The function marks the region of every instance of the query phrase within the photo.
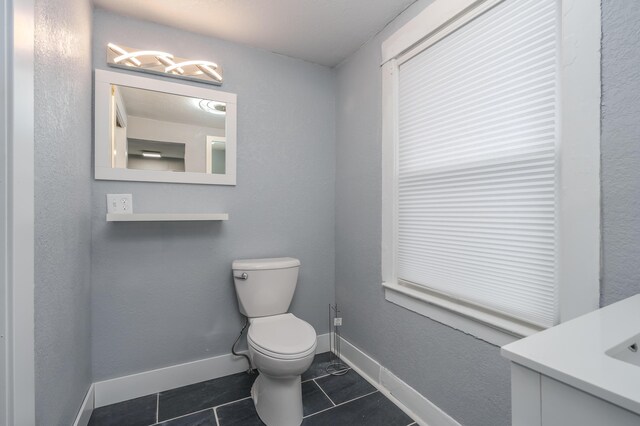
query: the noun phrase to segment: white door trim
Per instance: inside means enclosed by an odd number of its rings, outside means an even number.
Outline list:
[[[6,123],[3,133],[5,154],[3,165],[3,210],[2,225],[7,233],[3,248],[4,254],[3,287],[6,297],[4,306],[5,320],[4,334],[5,338],[4,366],[6,374],[4,400],[6,411],[2,420],[6,424],[26,426],[35,424],[34,310],[34,0],[8,0],[3,2],[4,12],[3,62],[4,70],[3,88],[6,92],[3,98]]]
[[[0,359],[0,419],[6,424],[8,419],[7,414],[7,346],[6,342],[7,330],[7,278],[7,244],[7,189],[6,181],[7,161],[7,138],[8,134],[7,117],[7,63],[8,51],[7,11],[6,4],[4,1],[0,9],[0,20],[2,24],[0,32],[0,99],[0,132],[2,139],[2,148],[0,152],[0,168],[2,178],[0,182],[0,198],[2,207],[0,211],[0,240],[2,244],[0,248],[0,272],[2,279],[0,286],[0,304],[3,313],[0,317]]]
[[[555,0],[559,6],[560,34],[560,54],[559,87],[561,92],[558,119],[560,136],[557,148],[558,165],[556,234],[557,232],[557,310],[560,323],[597,309],[599,305],[601,260],[600,209],[600,118],[601,90],[600,53],[601,43],[601,0]],[[414,56],[459,27],[504,0],[434,0],[423,11],[385,40],[382,44],[382,199],[381,269],[385,296],[389,301],[500,346],[511,339],[511,335],[525,336],[537,331],[535,327],[525,327],[517,320],[508,325],[508,319],[490,316],[481,310],[473,310],[448,298],[439,298],[435,292],[412,291],[398,281],[396,270],[397,233],[396,216],[397,145],[398,71],[402,62]],[[443,309],[431,310],[434,304],[449,311],[450,315],[440,315]],[[451,321],[463,312],[467,312],[465,320]],[[476,320],[477,324],[470,328],[467,319]],[[508,332],[502,335],[496,333],[497,328]],[[481,327],[482,323],[494,328]]]

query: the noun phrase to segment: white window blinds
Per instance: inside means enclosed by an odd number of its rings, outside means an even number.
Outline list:
[[[545,327],[556,323],[556,239],[557,185],[556,154],[558,142],[558,56],[559,12],[556,0],[506,0],[399,66],[397,197],[397,274],[399,279]]]

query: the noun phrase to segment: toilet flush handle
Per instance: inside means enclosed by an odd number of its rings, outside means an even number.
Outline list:
[[[248,278],[248,274],[245,272],[244,272],[239,276],[235,276],[234,274],[234,278],[241,280],[247,280]]]

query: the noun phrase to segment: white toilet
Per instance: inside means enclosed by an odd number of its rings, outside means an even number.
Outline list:
[[[260,373],[252,388],[251,394],[259,417],[268,426],[298,426],[302,422],[303,414],[301,384],[301,374],[308,369],[313,360],[317,343],[316,332],[311,325],[287,312],[289,308],[296,286],[300,263],[298,259],[289,258],[235,260],[232,265],[234,280],[240,312],[249,318],[250,325],[247,334],[249,354],[254,366]]]

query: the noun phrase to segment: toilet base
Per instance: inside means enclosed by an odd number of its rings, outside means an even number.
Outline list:
[[[251,395],[258,415],[263,422],[268,426],[298,426],[302,423],[303,415],[301,380],[301,375],[291,377],[279,378],[270,377],[261,373],[255,381],[251,390]]]

